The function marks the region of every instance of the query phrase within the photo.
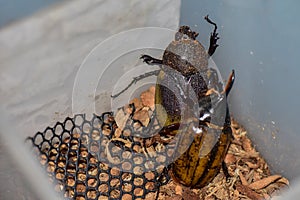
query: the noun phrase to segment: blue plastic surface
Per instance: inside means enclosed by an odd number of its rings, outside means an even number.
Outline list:
[[[271,165],[272,170],[277,173],[282,173],[293,181],[300,173],[300,134],[299,130],[300,96],[299,62],[300,42],[299,37],[300,33],[299,14],[300,1],[294,0],[283,1],[277,0],[270,1],[262,0],[253,0],[249,1],[233,0],[226,1],[218,0],[213,1],[205,0],[182,1],[181,16],[181,25],[185,24],[190,26],[199,33],[198,39],[207,47],[209,43],[209,36],[213,27],[202,18],[208,14],[212,20],[218,24],[218,31],[220,35],[219,47],[213,57],[225,80],[229,74],[231,69],[236,69],[236,80],[230,98],[230,108],[234,118],[245,126],[258,149]]]

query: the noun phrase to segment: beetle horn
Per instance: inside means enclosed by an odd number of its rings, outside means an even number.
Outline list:
[[[225,91],[226,97],[227,97],[233,85],[235,78],[235,72],[233,69],[228,79],[227,83],[225,87]]]

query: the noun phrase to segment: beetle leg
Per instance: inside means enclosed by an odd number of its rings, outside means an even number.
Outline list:
[[[118,93],[114,95],[111,95],[112,98],[116,98],[117,97],[124,92],[134,84],[138,81],[143,79],[154,75],[157,76],[159,74],[160,70],[153,70],[155,71],[148,72],[139,76],[133,78],[133,79],[129,85],[121,91]]]
[[[154,58],[148,55],[144,55],[146,54],[142,55],[141,55],[140,59],[144,60],[142,61],[150,65],[161,64],[162,64],[162,60]]]
[[[157,134],[152,137],[151,138],[150,144],[146,145],[148,147],[152,145],[156,142],[160,143],[161,144],[168,144],[173,140],[171,139],[162,139],[160,134]]]
[[[222,169],[224,174],[226,178],[227,183],[228,181],[232,176],[229,174],[228,169],[228,168],[225,162],[223,160],[222,165]]]
[[[180,125],[179,123],[174,123],[176,124],[172,124],[162,127],[162,129],[158,131],[160,132],[156,134],[154,134],[151,138],[147,138],[151,140],[146,141],[145,139],[143,145],[147,147],[151,146],[156,142],[163,144],[168,144],[173,140],[171,139],[162,139],[161,135],[162,136],[166,136],[166,135],[170,136],[174,136],[176,134],[172,134],[172,131],[177,130],[179,129]]]
[[[205,20],[209,23],[213,25],[214,25],[214,30],[211,34],[210,39],[210,44],[208,52],[209,56],[212,56],[214,53],[216,49],[219,45],[217,43],[218,38],[219,40],[218,33],[215,31],[217,31],[217,27],[216,23],[215,23],[208,18],[208,14],[206,17],[205,15]]]
[[[180,126],[180,123],[176,123],[172,124],[165,126],[160,130],[159,134],[162,135],[172,135],[171,132],[175,130],[178,130]]]

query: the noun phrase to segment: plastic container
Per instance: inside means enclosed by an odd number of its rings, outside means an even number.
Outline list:
[[[258,149],[270,164],[273,171],[282,174],[290,179],[292,188],[287,194],[287,198],[291,198],[296,192],[300,169],[299,143],[300,135],[297,129],[299,108],[298,104],[300,96],[297,57],[300,47],[298,17],[299,2],[295,0],[283,2],[278,0],[271,1],[259,0],[246,1],[234,0],[227,1],[191,0],[182,2],[180,24],[189,25],[194,30],[200,33],[198,39],[207,47],[209,43],[209,37],[212,27],[202,18],[208,14],[218,25],[220,36],[219,47],[213,57],[223,77],[227,77],[232,69],[236,69],[236,81],[230,96],[230,109],[233,115],[241,124],[245,126]],[[73,9],[78,7],[72,4],[66,8],[72,13],[63,17],[70,19],[80,14],[88,20],[91,26],[86,31],[87,39],[78,27],[82,19],[72,20],[55,30],[51,26],[45,29],[49,36],[44,43],[52,44],[52,39],[61,44],[57,45],[55,52],[40,48],[20,55],[15,60],[8,56],[8,51],[14,49],[14,45],[6,46],[7,52],[1,48],[3,63],[9,67],[3,67],[5,72],[1,77],[7,85],[0,88],[4,91],[5,99],[9,100],[9,89],[15,95],[13,101],[0,105],[0,123],[1,142],[11,146],[7,148],[8,154],[13,160],[13,164],[23,175],[20,179],[21,186],[28,185],[30,193],[27,197],[31,199],[54,199],[52,190],[42,172],[31,158],[28,150],[23,144],[25,137],[58,121],[75,112],[95,111],[101,112],[103,108],[98,105],[105,105],[110,109],[120,104],[111,105],[107,100],[113,87],[104,92],[96,86],[95,92],[99,94],[92,96],[88,94],[83,98],[96,99],[95,107],[91,108],[77,101],[76,110],[72,110],[71,92],[78,68],[83,59],[97,42],[119,32],[119,29],[112,32],[103,32],[93,29],[99,21],[94,19],[94,15],[86,16],[80,10],[96,8],[98,4],[88,6],[84,4],[73,14]],[[162,27],[174,28],[178,18],[175,14],[173,18],[166,14],[171,11],[175,12],[170,0],[162,13],[154,3],[149,3],[149,7],[156,10],[143,20],[135,15],[119,18],[129,23],[132,20],[142,20],[148,26],[158,24]],[[20,29],[14,29],[10,32],[1,33],[0,37],[11,34],[15,30],[30,30],[26,36],[37,39],[42,36],[37,32],[32,36],[32,26],[25,22]],[[37,70],[26,65],[26,73],[20,75],[18,66],[27,61],[36,59],[39,61],[30,64],[40,64],[41,68]],[[124,7],[112,3],[108,5],[119,13]],[[161,50],[149,49],[147,53],[154,55],[161,55]],[[132,51],[124,57],[136,57],[142,51]],[[39,60],[45,54],[49,56],[48,65],[44,65],[43,60]],[[121,71],[112,70],[105,73],[123,75]],[[22,47],[17,50],[26,52],[29,48],[24,43]],[[119,65],[128,70],[127,66],[122,66],[121,60],[117,60],[113,65]],[[53,15],[49,14],[42,20],[56,19]],[[11,43],[23,42],[20,38],[16,37]],[[170,33],[170,38],[166,37],[162,40],[167,44],[172,37]],[[60,21],[52,21],[51,25],[64,24]],[[18,173],[11,171],[12,177],[18,177]],[[169,17],[166,21],[158,23],[162,18]],[[147,85],[150,81],[145,80],[141,85]],[[82,80],[88,80],[91,76],[85,76]],[[126,30],[136,27],[128,25]],[[49,90],[43,91],[48,83]],[[96,38],[93,32],[99,33]],[[14,199],[20,199],[16,194]],[[43,25],[38,26],[42,31]],[[157,38],[162,38],[158,33]],[[104,77],[111,81],[108,76]],[[60,61],[66,59],[65,63]]]

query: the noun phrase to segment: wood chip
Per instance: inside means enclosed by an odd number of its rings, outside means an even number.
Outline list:
[[[134,113],[133,119],[136,120],[137,120],[142,123],[143,126],[148,126],[149,122],[150,122],[150,118],[148,114],[148,110],[144,109],[143,109],[141,110],[140,110]]]
[[[247,180],[246,179],[241,172],[240,174],[239,172],[239,175],[242,185],[247,186],[248,184]]]
[[[243,149],[247,152],[253,152],[254,150],[251,143],[250,139],[246,137],[243,137],[242,139],[242,143]]]
[[[130,104],[134,104],[136,110],[139,110],[143,108],[143,105],[140,99],[139,98],[135,98],[131,100],[130,103]]]
[[[241,193],[245,195],[251,199],[254,200],[261,200],[263,197],[259,194],[252,190],[248,187],[240,184],[237,184],[236,187],[237,190]]]
[[[119,109],[116,114],[115,116],[115,120],[118,127],[119,128],[122,130],[123,130],[126,124],[126,123],[130,116],[130,114],[124,112],[123,109]]]
[[[180,185],[176,185],[175,190],[175,194],[180,195],[182,195],[183,191],[181,186]]]
[[[256,190],[258,190],[266,187],[270,184],[277,181],[277,180],[281,179],[281,176],[279,175],[273,175],[268,177],[267,177],[257,181],[250,184],[249,183],[249,188]]]
[[[282,183],[286,185],[289,185],[289,183],[288,179],[287,179],[283,177],[280,177],[282,178],[277,181],[278,183]]]
[[[152,87],[150,89],[144,92],[142,92],[141,96],[140,94],[141,101],[143,105],[143,106],[148,107],[150,107],[152,111],[153,110],[155,109],[155,89],[156,88]]]
[[[228,153],[226,156],[224,161],[226,162],[224,163],[230,164],[234,163],[236,161],[236,157],[232,154]]]

